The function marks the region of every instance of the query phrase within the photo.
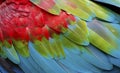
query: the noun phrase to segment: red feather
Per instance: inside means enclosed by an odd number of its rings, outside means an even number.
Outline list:
[[[59,33],[61,32],[61,28],[67,28],[67,27],[69,24],[69,20],[70,20],[74,21],[75,19],[72,15],[65,13],[67,12],[61,11],[60,15],[53,15],[45,11],[31,3],[29,0],[6,0],[5,2],[0,5],[0,30],[1,28],[0,33],[0,40],[13,40],[11,39],[20,40],[26,40],[26,41],[30,40],[37,39],[41,40],[42,37],[46,37],[47,39],[54,33]],[[51,31],[52,29],[52,33]]]

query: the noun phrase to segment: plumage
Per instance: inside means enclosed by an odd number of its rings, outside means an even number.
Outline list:
[[[3,47],[2,49],[6,54],[7,58],[8,58],[13,62],[16,64],[19,64],[20,62],[18,55],[14,47],[12,46],[11,48],[7,48]]]
[[[120,59],[120,45],[119,47],[120,41],[120,16],[119,12],[115,12],[104,5],[103,4],[95,3],[94,1],[88,0],[1,0],[0,3],[0,59],[0,72],[6,73],[10,73],[11,69],[13,72],[22,73],[105,73],[109,72],[113,73],[114,72],[118,73],[120,67],[119,63]],[[110,2],[109,2],[102,0],[95,0],[105,3],[116,6],[118,9],[119,5],[119,0],[114,0],[116,1],[110,0]],[[9,62],[5,60],[7,60],[8,59],[14,63],[10,69]],[[3,59],[4,61],[1,60]],[[20,67],[15,67],[18,66]]]
[[[120,7],[120,1],[118,0],[95,0],[97,1],[110,4]]]

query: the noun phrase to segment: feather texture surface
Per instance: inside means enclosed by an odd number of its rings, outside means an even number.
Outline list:
[[[114,69],[118,72],[120,67],[119,63],[120,59],[120,28],[120,14],[115,12],[108,8],[104,6],[98,4],[90,0],[5,0],[1,0],[0,3],[0,57],[11,60],[11,61],[17,65],[26,73],[98,73],[115,72]],[[111,2],[110,3],[103,0],[100,1],[119,7],[119,0],[117,1],[110,0]],[[0,67],[0,71],[4,73],[9,73],[9,71],[4,69],[1,64]]]

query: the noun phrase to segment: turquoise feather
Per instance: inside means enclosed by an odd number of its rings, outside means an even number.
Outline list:
[[[4,52],[6,52],[7,57],[13,62],[16,64],[19,64],[20,62],[18,55],[16,51],[13,46],[10,48],[3,47]]]
[[[120,0],[97,0],[95,1],[106,3],[117,6],[118,7],[120,7]]]
[[[109,61],[108,57],[103,53],[95,48],[94,46],[90,45],[89,46],[84,48],[81,50],[82,54],[80,56],[90,63],[99,68],[107,70],[111,70],[113,67],[113,66]]]

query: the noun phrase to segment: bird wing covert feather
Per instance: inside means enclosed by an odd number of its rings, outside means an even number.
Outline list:
[[[119,67],[120,67],[119,60],[120,62],[120,44],[120,14],[115,12],[108,8],[102,5],[96,3],[90,0],[7,0],[3,1],[0,1],[0,57],[4,58],[5,59],[9,59],[14,63],[18,65],[25,73],[105,73],[104,70],[108,71],[108,72],[114,68],[113,64]],[[119,7],[119,0],[114,0],[116,1],[110,0],[112,2],[111,3],[101,0],[103,2],[111,4]],[[3,71],[2,67],[0,65],[0,70],[2,69],[2,72]]]

